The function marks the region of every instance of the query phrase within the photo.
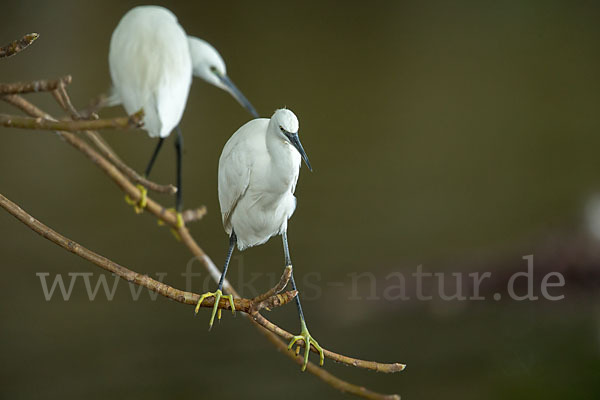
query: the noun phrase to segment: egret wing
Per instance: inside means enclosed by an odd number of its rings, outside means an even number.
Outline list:
[[[250,184],[251,172],[255,159],[257,153],[260,153],[260,147],[264,145],[264,136],[254,134],[258,131],[266,129],[266,124],[268,120],[258,119],[249,122],[244,125],[234,133],[224,147],[219,162],[218,187],[219,199],[223,224],[227,233],[231,233],[231,227],[230,218],[235,209],[237,204],[246,192]]]

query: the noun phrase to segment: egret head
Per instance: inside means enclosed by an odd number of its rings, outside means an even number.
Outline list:
[[[188,41],[193,69],[193,75],[202,79],[211,84],[228,92],[255,117],[258,118],[258,114],[252,105],[230,79],[227,75],[225,63],[221,56],[215,48],[207,42],[199,38],[188,36]]]
[[[279,134],[294,147],[295,147],[303,159],[310,171],[313,171],[307,155],[303,148],[298,135],[299,127],[299,121],[293,112],[284,108],[276,111],[273,115],[271,119]]]

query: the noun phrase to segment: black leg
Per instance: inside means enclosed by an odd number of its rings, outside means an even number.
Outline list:
[[[145,177],[149,177],[151,171],[155,161],[164,141],[164,138],[159,138],[159,140],[151,158],[149,162],[145,171]]]
[[[222,290],[223,285],[226,273],[227,273],[228,268],[233,251],[237,241],[237,238],[234,231],[232,229],[232,232],[230,236],[229,247],[224,266],[223,271],[218,284],[218,290]]]
[[[176,138],[175,145],[177,160],[177,182],[176,205],[176,211],[181,214],[183,207],[183,200],[182,177],[182,162],[183,142],[183,138],[181,129],[179,125],[176,128],[177,134]]]
[[[298,340],[303,340],[305,344],[304,359],[302,367],[302,371],[305,370],[308,363],[308,359],[311,346],[315,348],[319,353],[320,357],[320,364],[322,367],[324,360],[324,353],[322,348],[317,341],[313,339],[308,330],[300,301],[300,294],[298,293],[295,298],[296,303],[301,324],[301,334],[294,336],[288,345],[288,349],[291,349]],[[287,232],[283,231],[282,235],[285,259],[286,266],[292,266],[287,237]],[[290,279],[293,290],[297,290],[293,274],[293,266],[292,268],[292,272]],[[297,347],[297,353],[299,350]]]
[[[215,316],[218,315],[218,319],[221,320],[221,310],[218,308],[220,299],[223,297],[228,298],[232,312],[235,314],[235,309],[233,295],[229,295],[223,296],[222,291],[223,285],[233,251],[237,241],[237,238],[233,230],[230,236],[229,247],[226,258],[225,263],[218,285],[217,291],[213,292],[208,292],[202,295],[199,300],[196,307],[195,312],[197,314],[202,303],[205,298],[215,296],[213,309],[209,323],[209,330],[212,328]]]
[[[282,234],[283,243],[285,260],[285,266],[292,266],[291,258],[290,258],[288,242],[287,237],[287,233],[285,230]],[[295,300],[297,307],[299,316],[301,320],[302,325],[304,325],[304,317],[302,307],[300,301],[300,294],[298,293],[295,298]],[[293,266],[292,271],[290,278],[291,284],[293,290],[298,290],[295,283],[293,271]]]

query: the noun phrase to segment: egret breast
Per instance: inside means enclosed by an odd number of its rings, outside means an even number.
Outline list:
[[[296,199],[290,191],[285,194],[277,194],[273,193],[249,190],[243,198],[239,202],[231,218],[231,224],[235,232],[238,239],[238,247],[240,250],[265,243],[271,237],[280,234],[282,231],[287,229],[287,222],[294,212],[296,205]]]

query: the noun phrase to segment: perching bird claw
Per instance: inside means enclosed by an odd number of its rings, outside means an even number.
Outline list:
[[[137,201],[134,200],[128,195],[125,196],[125,200],[128,204],[133,206],[136,213],[137,214],[141,214],[146,206],[147,204],[147,188],[140,184],[137,184],[136,186],[140,192],[140,199]]]
[[[305,371],[308,363],[308,359],[310,351],[310,345],[314,346],[318,351],[320,355],[320,366],[323,366],[324,362],[324,355],[323,350],[316,340],[311,336],[305,324],[302,324],[302,331],[300,335],[294,336],[288,345],[288,350],[291,350],[294,344],[299,340],[303,340],[305,344],[304,359],[301,371]],[[296,355],[300,352],[298,346],[296,349]]]
[[[219,309],[219,302],[222,297],[228,298],[230,304],[233,316],[235,313],[235,307],[233,297],[233,295],[223,295],[222,291],[219,289],[215,292],[208,292],[203,294],[200,298],[195,309],[195,313],[197,314],[203,301],[207,298],[211,296],[215,298],[213,309],[211,317],[209,324],[209,330],[211,329],[215,318],[216,314],[219,321],[221,318],[221,309]]]
[[[178,229],[183,227],[184,223],[183,216],[181,212],[176,212],[175,208],[170,208],[165,211],[167,211],[172,212],[176,214],[176,228],[172,228],[171,231],[174,236],[176,240],[181,241],[181,238],[177,230]],[[157,222],[159,226],[161,226],[165,225],[165,221],[161,219],[160,218]]]
[[[182,213],[181,212],[177,212],[175,208],[169,208],[165,211],[176,213],[176,220],[177,222],[175,227],[180,228],[184,226],[184,222]],[[165,221],[161,219],[160,218],[157,222],[158,225],[161,226],[165,225]]]

